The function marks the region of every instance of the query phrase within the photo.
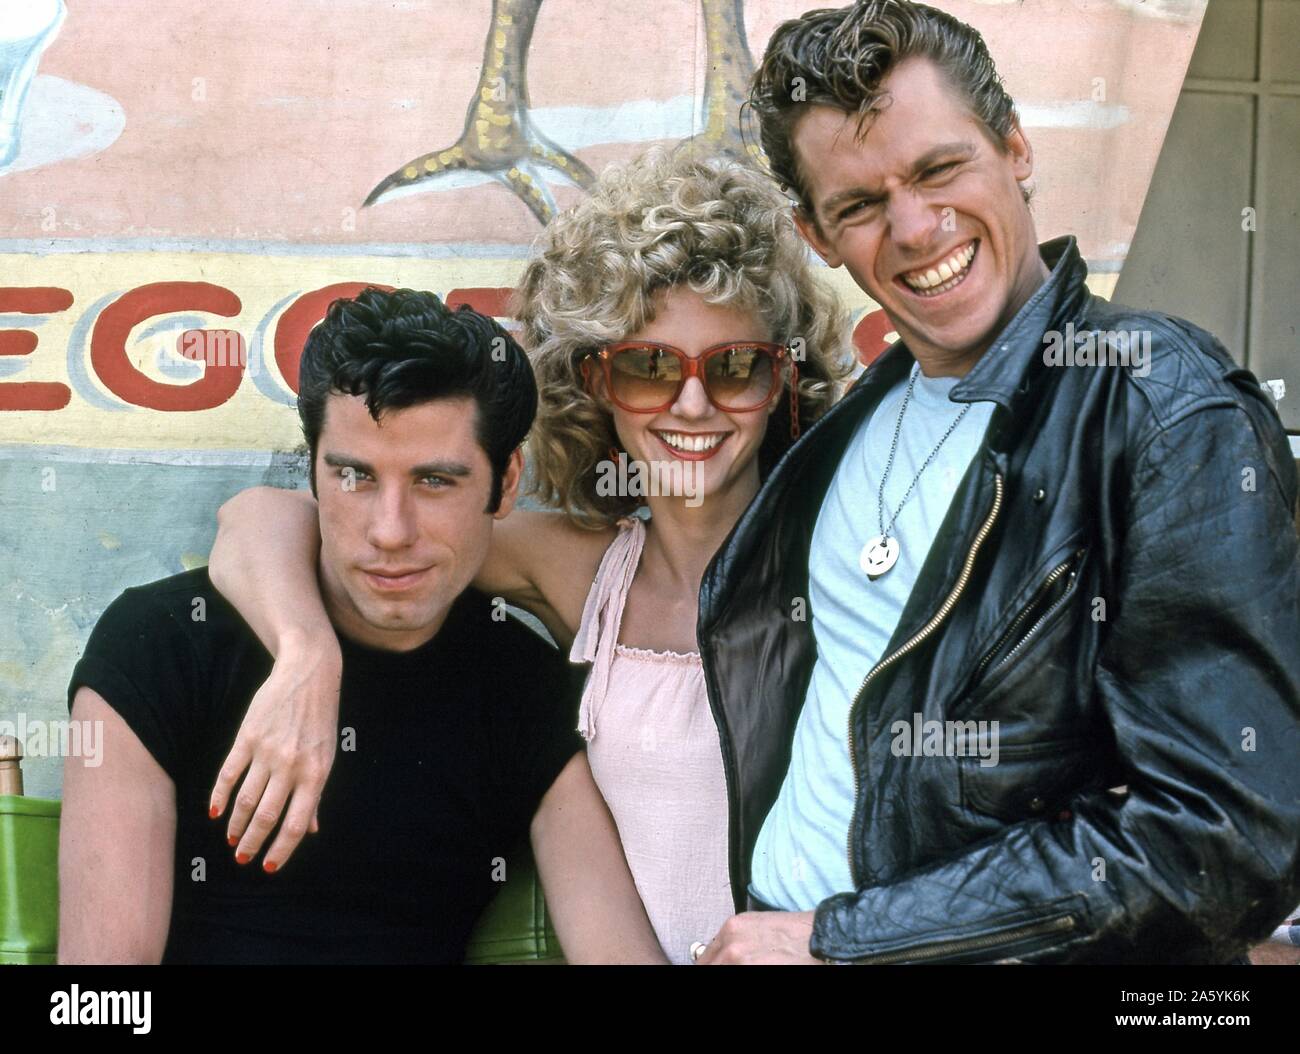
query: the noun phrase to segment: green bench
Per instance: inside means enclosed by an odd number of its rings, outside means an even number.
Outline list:
[[[57,943],[58,887],[57,861],[60,802],[15,795],[0,795],[0,964],[53,964],[56,960]]]

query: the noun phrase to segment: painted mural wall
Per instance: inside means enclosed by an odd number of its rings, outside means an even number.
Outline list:
[[[602,167],[658,143],[694,137],[702,147],[744,157],[753,147],[738,117],[747,79],[775,25],[816,4],[802,0],[229,0],[8,0],[0,4],[0,719],[22,729],[66,717],[66,680],[95,619],[122,588],[206,563],[220,502],[249,484],[306,485],[294,400],[297,358],[305,336],[331,300],[371,284],[422,288],[499,316],[542,222],[579,198]],[[1126,254],[1205,8],[1205,0],[937,0],[984,33],[1036,150],[1035,213],[1041,237],[1077,234],[1097,292],[1109,293]],[[858,316],[855,342],[865,362],[894,339],[883,316],[841,272],[823,272]],[[61,759],[29,735],[28,794],[58,796]]]

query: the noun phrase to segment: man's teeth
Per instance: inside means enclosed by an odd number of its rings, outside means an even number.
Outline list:
[[[659,432],[660,437],[672,447],[688,452],[700,452],[714,448],[726,437],[722,434],[704,435],[694,435],[682,433]]]
[[[918,292],[940,291],[938,287],[946,285],[949,289],[956,283],[952,280],[959,278],[967,269],[976,251],[976,243],[972,241],[964,248],[956,252],[935,267],[922,272],[913,272],[902,276],[905,283]]]

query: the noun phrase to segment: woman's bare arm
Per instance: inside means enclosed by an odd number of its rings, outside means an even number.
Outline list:
[[[491,596],[501,596],[508,602],[529,611],[539,619],[562,649],[568,649],[578,629],[586,599],[606,548],[615,535],[614,528],[597,531],[579,529],[564,513],[553,511],[517,509],[494,523],[489,554],[473,583],[475,587]]]
[[[320,541],[316,501],[306,493],[259,486],[242,492],[224,504],[218,514],[219,531],[210,557],[209,574],[214,585],[237,609],[276,660],[271,675],[254,696],[234,744],[219,773],[209,804],[213,818],[224,813],[230,794],[245,772],[226,831],[239,856],[255,857],[290,802],[289,811],[262,865],[270,871],[282,868],[307,832],[317,830],[316,808],[335,756],[342,663],[338,641],[321,599],[316,573]]]
[[[320,644],[326,636],[335,637],[320,594],[316,573],[320,542],[317,502],[308,492],[256,486],[238,493],[218,510],[218,533],[210,556],[209,575],[214,585],[237,609],[271,654],[278,658],[282,650],[307,643]]]

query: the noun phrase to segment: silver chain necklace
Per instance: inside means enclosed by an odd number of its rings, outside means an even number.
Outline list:
[[[889,454],[878,492],[878,522],[880,533],[867,541],[860,554],[859,566],[873,581],[890,570],[896,563],[901,551],[898,538],[889,536],[901,511],[923,473],[936,456],[943,445],[971,407],[970,402],[961,410],[917,472],[886,527],[884,520],[884,491],[893,463],[904,417],[919,371],[919,363],[913,370],[901,405]]]

